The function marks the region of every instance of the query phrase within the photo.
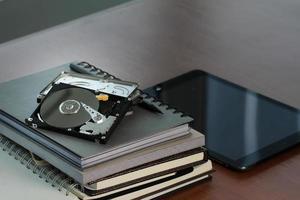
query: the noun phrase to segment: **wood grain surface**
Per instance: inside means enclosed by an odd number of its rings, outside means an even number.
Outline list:
[[[269,199],[276,200],[295,200],[299,199],[300,193],[300,147],[298,146],[282,153],[254,167],[250,170],[246,172],[239,172],[228,169],[214,162],[214,167],[216,171],[213,175],[213,180],[197,185],[191,187],[183,191],[175,192],[164,199],[169,200],[179,200],[183,199],[188,200],[198,199],[205,200],[263,200]]]
[[[5,81],[75,60],[86,60],[126,80],[137,81],[144,88],[196,68],[204,70],[263,94],[293,106],[300,108],[300,11],[300,1],[294,0],[165,0],[136,0],[129,3],[33,34],[0,45],[0,82]],[[172,195],[167,199],[240,199],[288,199],[300,199],[300,147],[298,146],[275,157],[255,167],[248,172],[235,172],[215,164],[216,171],[212,181]]]

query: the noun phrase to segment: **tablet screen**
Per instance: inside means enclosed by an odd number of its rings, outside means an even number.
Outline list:
[[[212,75],[199,71],[193,71],[155,86],[145,91],[166,103],[179,109],[192,116],[194,120],[192,127],[206,135],[206,147],[213,158],[232,167],[239,169],[244,169],[285,149],[299,142],[300,118],[300,112],[296,109],[283,104],[234,84]]]

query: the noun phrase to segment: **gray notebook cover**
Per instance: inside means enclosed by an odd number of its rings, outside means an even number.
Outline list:
[[[134,114],[124,119],[114,132],[108,143],[104,145],[50,131],[39,129],[35,132],[32,128],[25,128],[19,123],[12,124],[17,128],[19,134],[27,133],[28,139],[33,139],[45,147],[50,152],[62,157],[80,169],[86,168],[99,163],[158,143],[188,134],[189,130],[187,123],[193,120],[187,116],[182,117],[182,113],[174,113],[174,109],[166,109],[165,105],[160,107],[164,114],[157,114],[139,107],[134,107]],[[68,64],[35,74],[0,84],[0,109],[23,123],[25,118],[29,117],[37,106],[36,99],[37,94],[62,71],[68,71]],[[1,114],[0,119],[10,124],[10,119]],[[159,106],[159,103],[152,102],[155,106]]]
[[[51,152],[35,142],[27,139],[20,135],[13,129],[7,125],[0,122],[0,126],[1,134],[7,137],[17,143],[21,145],[26,149],[36,154],[40,157],[46,160],[54,166],[68,175],[78,182],[83,185],[104,177],[150,162],[173,155],[193,149],[201,147],[205,145],[205,139],[204,135],[192,129],[190,130],[190,134],[174,139],[148,147],[127,154],[107,161],[91,167],[81,170],[80,170],[70,163],[68,162],[64,162],[63,158],[51,153]]]
[[[78,190],[73,187],[78,184],[71,181],[69,183],[70,178],[66,176],[51,166],[42,166],[38,167],[32,160],[28,151],[17,145],[13,142],[6,139],[0,135],[0,146],[3,151],[0,150],[0,154],[1,166],[0,170],[1,196],[4,199],[68,199],[95,199],[101,196],[90,197]],[[18,192],[12,192],[15,188]],[[146,184],[149,188],[151,185]],[[163,191],[168,192],[168,189]]]

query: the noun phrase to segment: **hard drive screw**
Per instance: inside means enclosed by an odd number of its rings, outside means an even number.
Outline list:
[[[33,120],[33,118],[28,118],[28,121],[32,122]]]
[[[154,89],[157,91],[161,91],[163,89],[159,86],[158,86]]]
[[[37,128],[37,124],[34,124],[33,122],[32,126],[33,128]]]

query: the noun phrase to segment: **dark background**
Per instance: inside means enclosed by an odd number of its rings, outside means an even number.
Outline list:
[[[130,0],[86,0],[88,1],[80,0],[19,0],[0,0],[0,25],[1,29],[0,34],[0,43],[44,29],[74,19],[99,11],[128,1]]]

